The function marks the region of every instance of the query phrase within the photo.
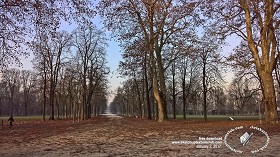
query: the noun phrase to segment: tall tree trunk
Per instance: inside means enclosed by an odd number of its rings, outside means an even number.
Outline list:
[[[12,91],[10,100],[11,106],[10,116],[14,116],[14,95]]]
[[[206,61],[203,61],[203,107],[204,121],[207,121],[207,101],[206,103],[207,92],[206,77]]]
[[[183,94],[183,117],[186,121],[186,79],[185,81],[186,77],[186,70],[184,69],[182,82]]]
[[[280,62],[277,61],[277,64],[275,69],[275,73],[276,79],[278,86],[278,92],[280,92],[279,90],[280,86],[280,78],[279,74],[280,76],[279,72],[280,68],[279,67]]]
[[[57,117],[59,120],[60,116],[59,104],[58,101],[56,105],[57,109]]]
[[[98,108],[98,105],[97,104],[93,105],[96,106],[94,108],[95,116],[98,116],[99,114],[98,110],[99,112]]]
[[[157,70],[153,52],[150,54],[151,58],[150,56],[151,60],[150,58],[151,63],[152,71],[151,69],[152,73],[153,85],[153,90],[155,98],[157,102],[158,110],[158,122],[162,122],[167,119],[167,116],[166,111],[164,105],[165,105],[164,101],[164,97],[162,92],[159,89],[157,75]]]
[[[0,96],[0,116],[2,116],[2,108],[3,110],[2,105],[2,98]]]
[[[87,114],[86,119],[90,119],[91,117],[92,111],[91,98],[88,98],[87,103]]]
[[[27,116],[28,116],[28,107],[29,97],[28,93],[29,94],[26,90],[25,88],[24,90],[24,106],[25,110],[24,115]]]
[[[159,91],[162,103],[161,108],[162,108],[163,120],[168,120],[167,112],[167,108],[166,93],[166,86],[165,82],[164,69],[162,61],[161,50],[161,48],[157,48],[155,52],[156,52],[156,57],[157,61],[155,66],[155,68],[157,64],[159,79],[160,85],[160,89]],[[157,74],[156,72],[155,74]]]
[[[54,97],[55,93],[54,88],[53,76],[51,76],[50,85],[49,101],[50,102],[51,110],[50,120],[54,120],[55,119],[54,116],[55,112],[54,114]]]
[[[145,80],[145,76],[143,73],[142,78],[143,76],[142,80],[143,78],[143,83],[141,84],[142,86],[142,117],[140,118],[148,117],[147,112],[146,114],[147,106],[145,96],[146,95],[145,90],[145,83],[146,85]]]
[[[135,77],[134,75],[134,81],[136,86],[137,94],[139,109],[139,117],[142,118],[142,106],[141,97],[141,93],[139,87],[139,86]]]
[[[87,95],[87,90],[86,79],[86,75],[84,72],[83,76],[83,89],[82,100],[81,113],[82,111],[81,115],[81,119],[84,120],[85,116],[85,109],[86,111],[85,107],[86,109],[87,97],[86,99]],[[84,70],[85,73],[87,71]]]
[[[46,94],[47,82],[47,76],[45,68],[46,68],[45,65],[45,61],[44,64],[44,80],[43,95],[43,121],[45,121],[46,109],[47,94],[46,96],[47,92]]]
[[[147,53],[145,53],[144,69],[145,81],[145,87],[146,101],[147,109],[148,119],[152,119],[151,114],[151,107],[150,100],[149,85],[148,78],[147,63]]]
[[[172,90],[173,104],[173,118],[176,119],[176,98],[175,83],[175,61],[172,66]]]
[[[263,94],[265,109],[266,118],[265,116],[266,123],[267,122],[271,124],[275,124],[274,123],[278,122],[278,115],[277,110],[276,97],[274,85],[274,81],[272,76],[271,74],[261,73],[260,72],[260,76],[262,80],[264,91],[263,89]]]
[[[83,71],[82,76],[83,78],[82,82],[83,80],[83,87],[82,85],[83,91],[82,96],[83,98],[81,99],[83,99],[81,111],[82,111],[81,116],[83,117],[80,119],[84,120],[85,118],[85,116],[87,108],[87,91],[88,93],[87,89],[88,91],[87,84],[87,75],[88,65],[87,52],[86,52],[83,57]]]

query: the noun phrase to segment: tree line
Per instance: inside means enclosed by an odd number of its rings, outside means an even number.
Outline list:
[[[34,69],[32,70],[6,69],[2,71],[1,80],[1,99],[0,103],[1,107],[1,115],[43,115],[43,121],[46,115],[50,115],[50,119],[55,120],[55,114],[57,118],[63,117],[70,118],[88,119],[93,115],[98,115],[106,109],[107,103],[107,97],[106,99],[108,84],[107,76],[109,73],[109,69],[106,64],[106,53],[105,48],[107,43],[104,33],[95,27],[83,27],[75,29],[71,34],[64,31],[58,33],[50,39],[46,36],[41,37],[31,43],[34,52],[35,58],[33,59]]]
[[[192,108],[193,112],[201,111],[204,115],[204,119],[207,120],[207,112],[218,103],[218,99],[229,100],[224,98],[223,81],[221,75],[225,66],[231,66],[236,70],[237,78],[232,83],[229,94],[235,107],[241,112],[247,109],[252,96],[258,103],[262,103],[266,121],[271,124],[278,123],[277,105],[278,81],[279,75],[278,68],[280,55],[279,50],[279,2],[272,0],[261,1],[233,0],[226,1],[212,0],[193,1],[183,0],[129,0],[125,1],[113,0],[101,0],[96,3],[89,1],[74,1],[70,0],[54,1],[2,1],[0,5],[1,11],[1,30],[0,34],[1,44],[1,69],[7,68],[11,62],[20,63],[19,55],[27,55],[25,48],[30,48],[34,51],[37,77],[40,77],[41,95],[44,116],[47,103],[50,107],[50,115],[53,120],[58,97],[62,98],[63,93],[68,95],[77,113],[80,117],[89,118],[92,106],[91,102],[96,89],[101,90],[106,89],[106,76],[108,72],[103,57],[105,43],[103,39],[102,31],[95,29],[91,19],[98,14],[102,19],[105,29],[112,31],[112,36],[116,38],[122,48],[124,61],[120,63],[120,73],[128,79],[118,91],[114,103],[122,101],[116,108],[122,109],[123,113],[138,113],[142,118],[145,114],[149,120],[154,116],[160,122],[167,120],[172,105],[174,119],[177,112],[182,111],[184,116]],[[240,44],[225,61],[221,53],[221,48],[226,38],[233,34],[241,37]],[[70,34],[58,31],[61,20],[79,23],[79,28]],[[73,78],[71,88],[77,84],[75,93],[71,90],[66,93],[57,91],[65,89],[66,83],[61,80]],[[70,51],[70,59],[64,55]],[[180,103],[182,109],[175,109]],[[249,85],[252,80],[255,85]],[[82,80],[77,81],[77,77]],[[73,93],[78,95],[68,94]]]
[[[265,118],[268,123],[275,124],[278,120],[274,72],[279,61],[280,54],[278,41],[279,37],[279,2],[271,0],[265,1],[248,1],[244,0],[234,1],[221,1],[209,0],[202,1],[152,0],[124,1],[112,0],[108,1],[104,0],[98,4],[98,12],[104,19],[105,26],[113,32],[120,42],[124,52],[125,63],[121,63],[121,73],[133,80],[124,83],[123,90],[130,91],[132,87],[141,87],[143,94],[136,88],[134,93],[122,91],[118,93],[114,105],[121,100],[116,100],[121,95],[128,96],[122,93],[130,94],[132,98],[144,97],[146,104],[148,119],[152,111],[151,104],[156,104],[156,118],[161,122],[167,119],[169,94],[172,94],[173,117],[176,117],[175,111],[176,99],[179,95],[175,88],[179,81],[175,79],[176,75],[183,75],[180,80],[181,84],[183,111],[184,115],[188,107],[187,103],[187,99],[197,93],[203,109],[204,119],[207,120],[207,112],[209,107],[213,100],[210,96],[212,91],[220,88],[221,79],[220,72],[222,57],[219,49],[227,37],[234,34],[241,38],[240,47],[239,45],[225,63],[237,67],[251,70],[251,74],[247,73],[245,74],[256,76],[261,93],[261,97],[258,101],[262,100],[265,113]],[[238,107],[249,105],[243,96],[233,96],[240,104],[244,104]],[[193,73],[185,72],[183,67],[187,66],[188,71],[194,60],[198,66],[194,66]],[[133,111],[135,107],[125,107],[123,103],[119,108],[129,109]],[[168,92],[168,84],[171,76],[171,92]],[[138,110],[140,116],[141,103],[137,101]],[[196,87],[200,89],[190,93],[189,91]],[[129,104],[129,98],[121,98]],[[196,98],[191,99],[191,103],[196,103]],[[245,88],[243,91],[245,95],[256,95],[244,92]],[[187,78],[191,80],[191,83],[185,82]],[[185,64],[178,65],[185,60]],[[232,90],[236,90],[233,84]],[[180,73],[175,71],[181,69]],[[126,84],[130,84],[129,89]],[[132,111],[124,111],[130,113]]]
[[[1,1],[0,7],[1,11],[1,30],[0,34],[1,44],[1,78],[0,82],[1,86],[0,105],[1,116],[6,115],[42,115],[44,121],[49,114],[49,119],[53,120],[61,117],[77,119],[87,119],[94,115],[96,116],[106,109],[107,103],[107,93],[108,83],[107,76],[109,73],[109,69],[106,64],[106,52],[107,40],[103,31],[99,29],[92,23],[92,19],[96,14],[93,8],[93,2],[89,1],[72,1],[65,0],[61,1]],[[10,63],[20,63],[20,56],[26,56],[30,50],[35,56],[32,62],[34,66],[34,70],[21,70],[8,68]],[[74,22],[77,24],[77,28],[71,32],[61,31],[60,26],[61,21]]]

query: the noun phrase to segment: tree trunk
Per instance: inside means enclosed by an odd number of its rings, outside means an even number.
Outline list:
[[[136,87],[137,96],[139,109],[139,116],[141,119],[143,115],[142,114],[142,105],[141,98],[141,94],[138,83],[137,82],[135,72],[134,75],[134,83]]]
[[[153,51],[150,55],[152,56],[150,58],[152,70],[150,71],[152,71],[153,87],[153,91],[155,98],[157,102],[158,110],[158,122],[162,122],[167,119],[167,116],[166,111],[164,105],[165,105],[164,101],[164,97],[162,92],[159,89],[157,77],[157,73],[156,64],[154,58],[154,56]]]
[[[2,108],[3,110],[2,105],[2,98],[0,96],[0,116],[2,116]]]
[[[87,103],[87,114],[86,119],[90,119],[91,117],[92,112],[90,111],[92,111],[91,98],[88,98]]]
[[[44,67],[44,80],[43,95],[43,121],[45,121],[46,109],[46,103],[47,99],[46,96],[47,98],[46,94],[47,82],[47,75],[45,70],[45,66]],[[44,64],[45,65],[45,62]]]
[[[266,122],[270,124],[274,124],[278,122],[278,115],[277,110],[276,97],[275,93],[274,82],[273,78],[271,74],[261,73],[263,74],[260,74],[262,80],[263,86],[263,94],[265,109],[265,114],[266,114],[265,118]]]
[[[24,115],[27,116],[28,116],[28,106],[29,98],[28,94],[26,90],[24,90],[24,103],[25,111]]]
[[[186,80],[185,82],[186,75],[186,71],[184,70],[182,82],[183,94],[183,117],[186,121],[186,88],[185,90],[186,86]]]
[[[172,84],[173,82],[172,86],[172,90],[173,104],[173,118],[176,119],[176,95],[175,91],[176,93],[175,88],[175,61],[174,64],[172,66]]]
[[[145,53],[144,69],[145,81],[145,87],[146,101],[147,109],[148,119],[152,119],[151,114],[151,107],[150,100],[149,87],[148,76],[147,72],[148,74],[147,69],[147,53]]]
[[[51,108],[51,111],[50,120],[54,120],[54,113],[55,115],[54,110],[54,94],[55,96],[54,85],[53,80],[51,80],[50,83],[50,87],[49,100]],[[53,76],[50,77],[53,78]]]
[[[91,75],[90,79],[88,93],[86,103],[87,101],[86,106],[87,106],[86,119],[90,119],[91,118],[92,110],[92,103],[91,105],[92,101],[93,93],[94,89],[93,91],[93,87],[92,80],[93,82],[92,77]]]
[[[156,54],[157,64],[156,63],[155,68],[156,66],[157,65],[159,78],[160,86],[160,90],[159,90],[162,103],[160,107],[163,109],[158,110],[163,113],[161,113],[163,117],[163,120],[168,120],[167,111],[166,93],[166,86],[165,82],[164,69],[162,61],[161,50],[161,48],[157,48],[155,52],[156,52]],[[157,74],[156,72],[155,74]]]
[[[85,116],[86,105],[87,101],[86,97],[87,95],[87,88],[85,75],[84,73],[83,84],[83,92],[82,97],[83,101],[82,99],[81,114],[81,119],[84,120]]]
[[[59,104],[58,102],[56,106],[57,106],[57,117],[59,120],[60,117]]]
[[[155,103],[153,94],[151,94],[150,97],[151,106],[152,110],[152,116],[154,120],[155,118],[156,120],[157,116],[158,111],[157,111]]]
[[[54,111],[54,99],[53,101],[54,97],[54,94],[51,94],[54,92],[52,91],[50,95],[50,101],[51,111],[51,115],[50,119],[53,120],[55,120],[54,115],[55,114]]]
[[[10,99],[11,107],[10,116],[13,116],[14,112],[14,97],[12,92],[11,97],[11,101]]]
[[[203,61],[203,107],[204,121],[207,121],[207,104],[206,100],[207,92],[206,77],[206,61]]]
[[[96,113],[98,113],[97,104],[94,104],[94,115],[95,117],[99,114]]]

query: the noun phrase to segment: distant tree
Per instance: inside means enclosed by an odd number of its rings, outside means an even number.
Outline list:
[[[230,64],[232,68],[235,73],[235,77],[231,83],[229,90],[229,98],[231,102],[232,108],[233,106],[236,111],[237,109],[239,114],[244,114],[247,109],[251,110],[256,107],[252,105],[252,101],[256,101],[258,96],[259,97],[259,92],[263,88],[262,85],[261,80],[258,75],[257,73],[255,64],[253,62],[251,53],[246,53],[250,51],[246,42],[247,41],[241,41],[241,43],[235,48],[231,54],[227,59],[228,63]],[[249,89],[249,83],[251,86]],[[250,84],[256,84],[253,86]],[[260,100],[259,104],[260,102],[261,104],[262,100]],[[261,99],[263,98],[261,97],[259,98]]]
[[[64,66],[65,70],[64,75],[64,80],[63,80],[66,87],[65,87],[64,91],[66,94],[66,100],[69,100],[66,102],[69,106],[70,112],[68,109],[68,114],[67,113],[67,109],[65,109],[66,115],[66,116],[69,114],[73,119],[73,121],[78,117],[79,109],[80,104],[79,106],[80,86],[80,77],[77,61],[78,63],[77,56],[76,58],[74,57]]]
[[[183,113],[183,118],[186,119],[187,109],[188,111],[188,106],[190,106],[190,102],[188,105],[188,100],[191,94],[194,79],[196,77],[197,67],[199,66],[195,65],[198,63],[189,57],[185,56],[184,57],[184,58],[179,60],[179,74],[181,79],[182,97],[183,109],[182,107]]]
[[[9,103],[9,107],[10,111],[9,113],[12,117],[16,111],[17,114],[18,112],[19,95],[20,87],[20,71],[16,69],[7,69],[9,70],[5,70],[2,77],[3,77],[3,81],[5,85],[5,96]]]
[[[256,108],[254,105],[255,102],[252,103],[257,95],[259,90],[260,90],[258,87],[254,86],[249,87],[249,85],[253,83],[256,84],[252,78],[251,80],[246,78],[236,76],[230,86],[229,91],[230,96],[233,100],[235,103],[235,107],[239,110],[239,114],[244,114],[244,109],[248,109],[254,112],[255,112]]]
[[[211,97],[214,101],[213,112],[213,114],[218,114],[222,115],[226,114],[227,106],[227,97],[224,90],[222,86],[217,86],[211,90],[210,93]]]
[[[0,93],[0,116],[3,116],[5,114],[4,109],[5,111],[4,106],[5,92],[5,83],[1,77],[0,82],[0,90],[1,88]]]
[[[201,67],[201,74],[203,94],[203,109],[204,119],[206,122],[207,118],[207,98],[210,88],[212,88],[221,81],[223,80],[221,74],[221,64],[220,66],[221,61],[221,57],[219,53],[219,50],[220,44],[216,42],[217,40],[213,37],[208,37],[212,35],[208,34],[204,34],[206,35],[201,38],[204,40],[199,41],[197,44],[197,48],[198,54],[195,54],[197,59],[197,62],[201,64],[200,69]]]
[[[100,86],[96,87],[95,92],[93,95],[93,99],[92,101],[94,108],[93,106],[93,110],[94,116],[97,116],[101,114],[101,113],[105,113],[106,109],[107,109],[107,105],[108,101],[106,97],[107,95],[107,82],[105,81],[103,81],[101,82],[105,84],[100,84],[98,85]]]
[[[174,61],[171,67],[172,79],[172,98],[173,114],[173,118],[176,119],[176,98],[177,94],[176,87],[176,80],[175,82],[176,70],[175,63]]]
[[[118,114],[123,115],[125,114],[124,101],[123,89],[120,87],[118,87],[116,91],[116,94],[113,100],[110,105],[111,107],[110,106],[111,110],[111,113],[115,113]]]
[[[30,103],[30,98],[32,95],[33,89],[34,91],[35,84],[34,77],[35,77],[31,70],[22,70],[21,72],[20,79],[22,87],[23,93],[23,99],[24,111],[24,115],[27,116],[28,114],[28,106]]]
[[[95,91],[104,81],[106,82],[105,76],[109,73],[109,69],[106,65],[106,61],[105,57],[106,53],[105,48],[107,46],[107,42],[103,31],[99,30],[94,26],[83,26],[85,27],[80,27],[76,29],[73,33],[74,33],[74,46],[77,51],[77,55],[78,63],[80,67],[80,74],[83,91],[82,92],[83,99],[82,102],[82,119],[87,118],[85,119],[91,118],[92,110],[92,101],[93,95]]]

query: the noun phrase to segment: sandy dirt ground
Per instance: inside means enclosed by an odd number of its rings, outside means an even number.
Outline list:
[[[280,153],[280,126],[261,125],[256,121],[213,121],[209,122],[174,120],[167,122],[159,123],[155,121],[151,121],[138,118],[124,117],[113,115],[102,115],[102,116],[88,120],[73,123],[73,120],[41,121],[28,121],[16,122],[12,128],[3,125],[0,129],[0,157],[28,157],[32,156],[39,157],[85,157],[83,156],[95,157],[136,156],[205,156],[209,157],[214,156],[236,156],[277,157]],[[253,135],[246,146],[242,146],[240,142],[240,136],[246,132]],[[260,151],[252,154],[251,150],[258,150]],[[257,128],[261,128],[265,133],[255,129]],[[249,127],[254,126],[255,130]],[[243,153],[235,152],[239,150]],[[227,134],[227,140],[224,139]]]

